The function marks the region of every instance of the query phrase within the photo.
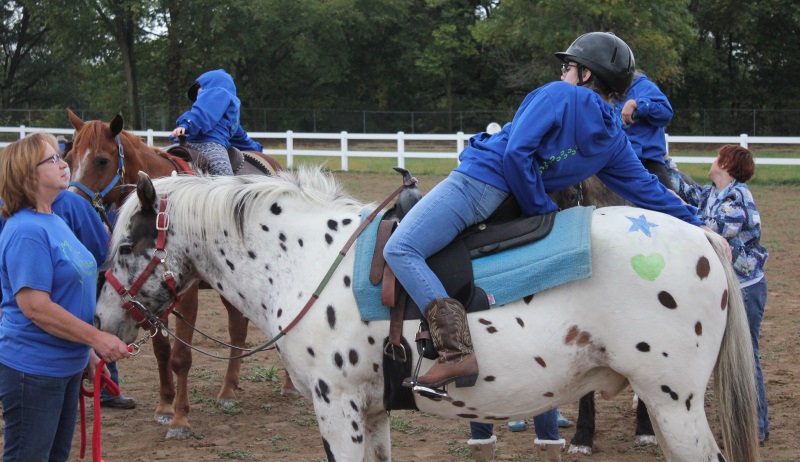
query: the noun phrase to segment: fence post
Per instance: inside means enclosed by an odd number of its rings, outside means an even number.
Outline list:
[[[289,129],[286,133],[286,139],[287,161],[287,169],[293,169],[293,131]]]
[[[146,137],[147,141],[147,145],[152,147],[153,145],[154,147],[154,140],[153,129],[147,129],[147,133]]]
[[[669,154],[669,136],[666,132],[665,134],[665,142],[666,154]]]
[[[748,147],[748,135],[746,134],[740,134],[740,146],[741,146],[747,149]]]
[[[342,171],[348,171],[349,166],[348,163],[348,144],[347,131],[341,131],[341,167]]]
[[[460,131],[456,134],[458,135],[457,142],[457,150],[456,155],[458,156],[464,148],[464,131]]]
[[[20,128],[20,139],[25,139],[26,129],[25,125],[20,125],[19,130]]]
[[[397,139],[397,156],[398,166],[401,168],[405,168],[404,157],[405,151],[405,147],[404,132],[398,130],[397,134],[398,138]]]

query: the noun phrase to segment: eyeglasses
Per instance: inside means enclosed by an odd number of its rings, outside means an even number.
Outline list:
[[[580,66],[576,65],[578,64],[565,62],[561,64],[561,74],[562,76],[566,75],[569,71],[570,68],[577,68]]]
[[[60,154],[57,153],[52,156],[36,164],[37,167],[47,163],[48,162],[50,162],[54,164],[58,164],[61,159],[62,161],[62,158]]]

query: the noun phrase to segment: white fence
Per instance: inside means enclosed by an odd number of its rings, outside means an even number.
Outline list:
[[[402,132],[394,134],[370,134],[342,132],[338,133],[296,133],[288,130],[287,132],[252,132],[248,134],[255,140],[281,140],[285,147],[280,149],[264,149],[264,153],[271,155],[285,155],[288,169],[294,167],[294,156],[311,156],[340,157],[342,171],[348,171],[348,158],[359,157],[371,157],[396,158],[398,166],[404,167],[406,158],[452,159],[455,161],[472,134],[459,133],[443,135],[406,134]],[[800,137],[759,137],[743,134],[738,136],[667,136],[667,145],[681,143],[704,144],[738,144],[746,148],[751,144],[784,144],[797,145],[800,151]],[[58,135],[72,136],[73,129],[44,128],[20,126],[18,127],[0,127],[0,133],[17,133],[21,139],[31,132],[42,131]],[[156,131],[150,129],[143,131],[131,131],[136,135],[145,138],[148,145],[154,146],[156,139],[163,140],[162,145],[170,144],[168,131]],[[339,149],[320,148],[314,149],[296,149],[294,143],[299,140],[304,141],[321,140],[338,141]],[[396,145],[396,150],[373,150],[351,149],[349,141],[371,141]],[[453,149],[446,149],[438,151],[424,151],[407,148],[406,142],[430,142],[445,146],[449,144]],[[800,165],[800,158],[757,158],[756,163],[760,165]],[[678,163],[692,163],[711,164],[716,157],[693,157],[680,156],[672,158]],[[9,142],[0,142],[0,147],[8,146]]]

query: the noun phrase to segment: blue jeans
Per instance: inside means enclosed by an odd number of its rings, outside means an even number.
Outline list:
[[[384,253],[385,260],[423,313],[428,305],[438,297],[449,298],[442,284],[426,263],[426,259],[445,247],[459,234],[469,226],[485,220],[508,197],[508,193],[458,172],[452,172],[447,178],[437,185],[415,205],[402,221],[385,246]]]
[[[70,453],[78,408],[79,390],[82,373],[63,378],[42,376],[24,373],[0,364],[0,400],[2,404],[5,423],[5,436],[3,462],[44,462],[67,461]]]
[[[757,283],[742,289],[742,295],[748,321],[755,358],[756,372],[756,384],[758,404],[758,416],[759,438],[764,440],[765,434],[770,432],[769,423],[769,415],[762,369],[759,357],[759,344],[760,330],[766,302],[767,294],[767,287],[766,276]]]
[[[119,385],[118,370],[115,361],[110,363],[105,363],[110,373],[110,377],[115,384]],[[101,402],[112,401],[115,397],[110,394],[106,389],[107,388],[102,388],[100,398]]]
[[[534,428],[537,438],[541,440],[560,440],[557,423],[558,409],[554,409],[533,417]],[[470,421],[471,439],[486,439],[491,438],[493,431],[493,424],[481,423]]]

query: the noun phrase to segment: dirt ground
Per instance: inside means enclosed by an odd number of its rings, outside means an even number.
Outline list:
[[[149,343],[139,356],[120,364],[123,391],[140,402],[135,410],[103,410],[103,456],[106,461],[149,461],[153,460],[192,461],[243,460],[323,461],[324,453],[311,402],[305,399],[280,396],[279,376],[283,367],[275,351],[261,353],[243,363],[238,405],[232,409],[224,410],[214,404],[226,362],[195,354],[190,383],[192,437],[184,441],[164,440],[166,429],[152,420],[157,398],[157,371]],[[771,438],[761,452],[765,461],[800,461],[800,441],[796,433],[800,426],[800,361],[800,286],[799,282],[800,238],[797,224],[800,220],[800,187],[759,187],[752,188],[763,219],[763,242],[771,253],[767,266],[769,293],[762,329],[761,353],[771,415]],[[446,420],[425,413],[402,411],[392,413],[392,441],[393,461],[463,461],[471,459],[466,444],[469,435],[467,421]],[[612,400],[599,400],[595,454],[591,456],[565,455],[564,460],[625,461],[635,462],[664,459],[657,447],[633,444],[634,412],[631,406],[632,391],[628,390]],[[511,433],[503,424],[494,428],[498,438],[497,455],[498,460],[529,461],[542,460],[532,444],[535,437],[531,427],[520,433]],[[361,199],[379,201],[398,185],[398,176],[343,173],[338,175],[349,191]],[[201,294],[199,327],[221,338],[227,336],[225,311],[215,292],[204,290]],[[248,340],[254,347],[267,339],[251,326]],[[573,422],[577,416],[577,404],[561,406],[562,413]],[[200,339],[197,346],[223,355],[228,352]],[[424,191],[442,177],[419,178]],[[79,434],[76,430],[72,461],[78,461]],[[706,399],[709,419],[715,427],[716,411]],[[561,430],[562,437],[569,440],[574,433],[574,427]]]

